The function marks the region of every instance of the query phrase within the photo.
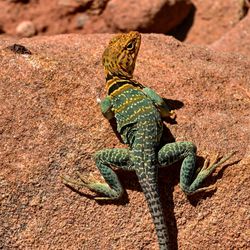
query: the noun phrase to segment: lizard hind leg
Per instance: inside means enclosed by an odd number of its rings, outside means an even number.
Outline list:
[[[179,160],[183,160],[182,162],[180,174],[180,185],[182,189],[186,195],[191,195],[201,191],[210,191],[216,189],[215,185],[207,187],[201,188],[203,182],[207,177],[211,175],[216,168],[221,165],[231,157],[235,153],[231,153],[220,160],[218,154],[213,155],[210,160],[206,158],[203,166],[196,173],[195,161],[196,163],[196,147],[193,143],[189,142],[176,142],[167,144],[160,149],[158,153],[158,160],[162,167],[167,166]]]
[[[101,195],[94,198],[97,200],[113,200],[118,199],[122,196],[124,191],[118,178],[111,166],[115,165],[114,166],[129,170],[130,166],[129,162],[130,162],[129,156],[130,154],[128,149],[105,149],[97,152],[94,157],[96,164],[101,174],[105,180],[105,182],[101,182],[91,176],[86,176],[82,174],[78,173],[77,174],[81,181],[76,180],[66,177],[62,177],[64,183],[74,188],[75,186],[79,188],[86,188],[96,193]]]

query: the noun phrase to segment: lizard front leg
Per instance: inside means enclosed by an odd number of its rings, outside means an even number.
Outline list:
[[[170,110],[166,103],[160,95],[159,95],[153,90],[151,88],[145,87],[142,91],[150,98],[158,109],[162,118],[170,117],[170,118],[174,119],[176,118],[176,114],[175,114],[174,110]]]
[[[114,112],[112,110],[112,105],[111,100],[109,96],[107,96],[102,100],[101,101],[98,97],[97,101],[100,105],[101,111],[105,118],[109,120],[111,120],[114,116]]]

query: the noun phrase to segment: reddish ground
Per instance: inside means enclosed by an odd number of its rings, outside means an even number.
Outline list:
[[[60,176],[67,174],[75,177],[75,170],[99,176],[91,155],[98,150],[108,147],[122,147],[108,123],[102,116],[95,98],[103,94],[104,77],[101,62],[101,55],[111,35],[65,35],[17,40],[31,51],[31,55],[17,54],[7,48],[14,40],[0,40],[0,160],[0,249],[86,249],[122,250],[157,249],[157,241],[152,221],[136,177],[133,173],[118,171],[119,177],[128,194],[117,202],[97,202],[89,198],[90,192],[82,190],[83,194],[79,194],[63,185]],[[170,130],[164,134],[165,141],[193,141],[197,146],[199,156],[212,155],[215,151],[223,155],[236,150],[235,156],[226,164],[218,170],[204,185],[217,184],[217,191],[187,199],[178,185],[180,163],[160,171],[160,185],[165,214],[173,248],[186,249],[248,249],[249,243],[249,191],[250,179],[249,116],[250,104],[249,87],[250,77],[249,73],[250,63],[249,57],[235,54],[217,52],[205,47],[187,45],[165,35],[144,35],[135,73],[135,79],[151,87],[168,100],[169,105],[176,109],[177,117],[176,124],[166,124]],[[198,163],[202,164],[202,157]]]

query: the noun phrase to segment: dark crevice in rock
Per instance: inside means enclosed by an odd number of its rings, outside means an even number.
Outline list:
[[[193,4],[191,8],[191,9],[187,17],[183,20],[181,24],[180,24],[174,28],[169,32],[168,31],[167,35],[170,35],[181,41],[184,41],[186,38],[188,33],[194,22],[196,10],[196,8]]]

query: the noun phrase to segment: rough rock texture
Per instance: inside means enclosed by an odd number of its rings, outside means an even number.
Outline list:
[[[188,31],[185,41],[192,43],[199,44],[210,44],[218,39],[230,30],[244,17],[246,10],[245,3],[244,5],[245,0],[229,0],[225,1],[203,0],[191,0],[195,7],[195,11],[192,22],[192,25]]]
[[[89,198],[90,192],[85,192],[87,196],[76,193],[62,184],[60,176],[66,174],[75,177],[75,171],[98,174],[91,156],[95,151],[108,147],[120,147],[121,144],[114,134],[109,124],[102,116],[96,101],[97,96],[103,96],[104,75],[101,64],[101,55],[111,35],[62,35],[51,37],[41,37],[19,40],[18,43],[25,46],[31,51],[32,55],[17,54],[5,48],[15,41],[6,39],[0,40],[0,195],[1,202],[0,217],[0,249],[135,249],[157,249],[157,241],[152,222],[141,190],[134,174],[118,171],[120,179],[128,193],[118,202],[97,202]],[[205,185],[217,183],[217,192],[199,195],[188,200],[181,191],[178,182],[180,163],[160,171],[161,194],[172,242],[173,248],[186,249],[247,249],[250,243],[249,227],[250,195],[249,188],[250,168],[249,125],[250,105],[249,87],[250,77],[249,72],[250,58],[240,55],[215,52],[205,47],[196,47],[183,44],[172,38],[161,35],[144,35],[135,73],[135,79],[155,89],[168,100],[170,106],[177,109],[177,124],[168,124],[170,131],[164,135],[167,141],[192,140],[198,147],[198,153],[203,156],[217,152],[224,154],[236,150],[236,155],[223,167],[218,169]]]
[[[190,0],[173,0],[160,0],[154,1],[146,0],[137,0],[139,1],[129,0],[126,1],[122,0],[112,0],[108,2],[106,9],[101,17],[109,28],[110,31],[114,32],[136,30],[143,32],[165,33],[169,31],[173,28],[180,24],[183,20],[188,14],[192,6]],[[95,24],[91,23],[89,28],[93,30]]]
[[[37,35],[45,34],[48,35],[66,33],[113,33],[119,31],[124,31],[134,29],[140,30],[142,32],[168,32],[180,40],[198,44],[210,44],[221,38],[224,34],[231,30],[244,16],[248,9],[246,5],[248,0],[230,0],[226,1],[202,0],[159,0],[155,1],[147,0],[129,1],[117,0],[58,0],[54,1],[48,0],[18,0],[8,1],[0,1],[0,9],[5,10],[0,13],[0,34],[16,35],[16,29],[21,22],[25,20],[30,20],[35,25]]]
[[[88,18],[100,14],[104,9],[108,0],[86,0],[82,1],[72,0],[57,0],[53,1],[49,0],[31,0],[29,1],[0,1],[0,9],[4,9],[5,11],[0,12],[0,27],[2,24],[2,29],[6,34],[11,35],[16,35],[16,27],[23,21],[28,19],[28,20],[32,21],[37,29],[37,34],[48,34],[46,35],[57,34],[75,32],[80,32],[86,23]],[[86,16],[84,22],[79,27],[79,19],[81,19],[83,14]]]
[[[28,19],[34,23],[38,34],[55,34],[75,32],[92,33],[101,33],[106,32],[113,33],[119,31],[138,30],[144,32],[161,32],[165,33],[177,25],[181,23],[188,14],[191,8],[191,4],[189,0],[157,0],[153,1],[149,0],[140,0],[136,1],[130,0],[126,1],[120,0],[85,0],[81,1],[73,0],[56,0],[58,1],[44,0],[40,1],[34,0],[28,1],[0,1],[0,9],[5,9],[6,11],[0,13],[0,30],[10,35],[16,35],[16,27],[23,21]]]
[[[249,57],[250,57],[250,13],[249,11],[248,15],[231,30],[223,36],[218,40],[211,44],[210,48],[211,48],[222,51],[233,52],[240,53]]]

